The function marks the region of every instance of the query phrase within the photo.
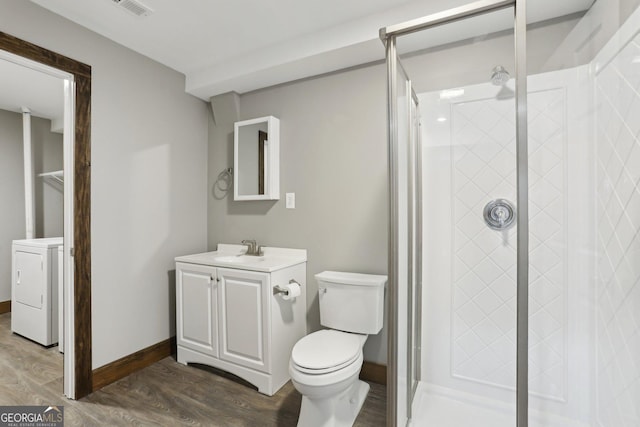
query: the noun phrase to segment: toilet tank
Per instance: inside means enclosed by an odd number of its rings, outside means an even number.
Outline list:
[[[384,301],[384,290],[387,280],[387,276],[344,272],[326,271],[315,275],[318,286],[320,313],[320,320],[322,325],[329,328],[343,331],[364,334],[376,334],[381,330],[383,323]]]

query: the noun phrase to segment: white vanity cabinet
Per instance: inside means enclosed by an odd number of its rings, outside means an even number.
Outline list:
[[[218,288],[216,272],[215,268],[191,264],[177,263],[176,267],[177,279],[176,285],[177,291],[176,295],[177,305],[177,345],[197,351],[211,356],[218,357],[217,319],[218,315]]]
[[[241,254],[242,246],[230,245],[219,245],[225,250],[176,258],[176,310],[177,360],[182,364],[195,363],[209,365],[236,375],[255,385],[262,394],[272,395],[289,380],[288,365],[293,345],[306,334],[306,251],[285,249],[285,254],[291,254],[292,250],[296,256],[278,256],[278,248],[265,248],[264,256],[253,259]],[[301,293],[297,298],[285,299],[278,289],[293,280],[300,285]]]
[[[220,312],[218,317],[220,324],[220,358],[229,362],[268,373],[270,366],[269,317],[271,297],[275,300],[270,285],[270,274],[250,271],[227,269],[218,269],[218,275],[220,291]]]

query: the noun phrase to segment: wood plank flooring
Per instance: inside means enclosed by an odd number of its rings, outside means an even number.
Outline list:
[[[269,397],[261,394],[238,379],[231,379],[229,375],[207,367],[184,366],[169,357],[110,385],[78,401],[67,400],[62,394],[62,356],[55,347],[47,349],[21,337],[11,334],[10,327],[10,313],[0,315],[0,405],[63,405],[65,409],[65,426],[232,426],[247,427],[262,426],[287,427],[296,425],[301,397],[289,381],[276,395]],[[371,384],[371,390],[355,425],[359,427],[385,426],[386,389],[383,385]]]

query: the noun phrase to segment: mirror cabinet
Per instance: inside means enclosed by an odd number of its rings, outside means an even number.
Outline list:
[[[234,200],[279,200],[279,120],[272,116],[236,122],[234,126]]]

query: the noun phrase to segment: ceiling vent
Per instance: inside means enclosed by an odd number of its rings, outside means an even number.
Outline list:
[[[136,0],[111,0],[114,4],[132,14],[138,17],[147,17],[154,11],[148,7],[140,2]]]

